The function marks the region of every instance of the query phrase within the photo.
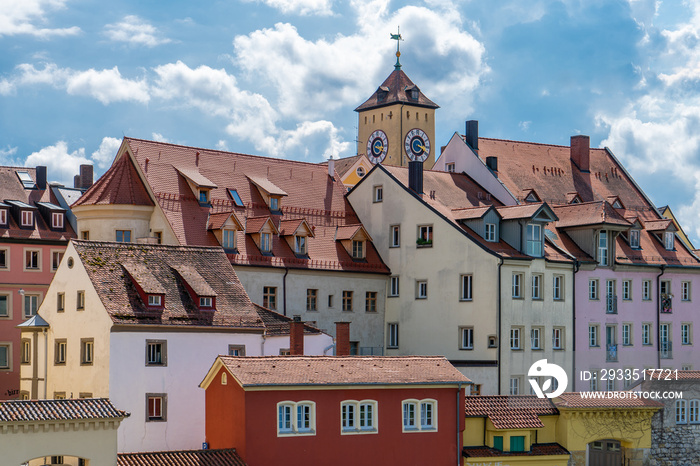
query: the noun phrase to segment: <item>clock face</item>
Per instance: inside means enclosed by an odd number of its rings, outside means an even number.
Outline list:
[[[385,133],[381,130],[376,130],[369,136],[367,144],[367,155],[370,161],[374,164],[382,162],[387,155],[388,147],[388,139]]]
[[[430,143],[429,138],[425,132],[417,128],[409,131],[405,137],[404,146],[407,157],[412,161],[417,161],[424,162],[428,157],[430,153]]]

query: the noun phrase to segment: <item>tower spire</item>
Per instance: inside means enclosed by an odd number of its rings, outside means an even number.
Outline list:
[[[400,41],[404,41],[400,33],[400,27],[401,26],[397,27],[397,34],[390,33],[390,36],[391,40],[396,40],[397,42],[397,49],[396,54],[397,60],[395,66],[395,70],[399,70],[401,69],[401,65],[399,60],[400,54],[401,56],[400,49]]]

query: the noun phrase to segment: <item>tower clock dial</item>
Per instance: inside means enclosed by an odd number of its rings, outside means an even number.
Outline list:
[[[373,164],[381,163],[387,155],[388,149],[388,139],[386,134],[381,130],[375,130],[369,137],[367,143],[367,150],[366,152],[369,159]]]
[[[417,161],[424,162],[430,154],[430,141],[428,135],[421,129],[416,128],[409,131],[406,135],[404,143],[404,146],[407,157],[412,161]]]

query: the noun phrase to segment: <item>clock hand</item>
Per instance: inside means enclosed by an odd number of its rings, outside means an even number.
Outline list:
[[[417,146],[422,150],[425,152],[427,152],[427,150],[425,146],[418,144]]]

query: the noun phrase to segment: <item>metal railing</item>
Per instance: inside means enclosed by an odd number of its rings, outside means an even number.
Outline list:
[[[617,362],[618,360],[618,345],[616,344],[607,344],[606,353],[606,362]]]
[[[663,359],[671,359],[673,358],[672,351],[672,343],[669,341],[661,341],[659,350],[660,352],[660,358]]]
[[[606,297],[606,313],[611,314],[617,314],[617,295],[615,294],[608,294]]]

